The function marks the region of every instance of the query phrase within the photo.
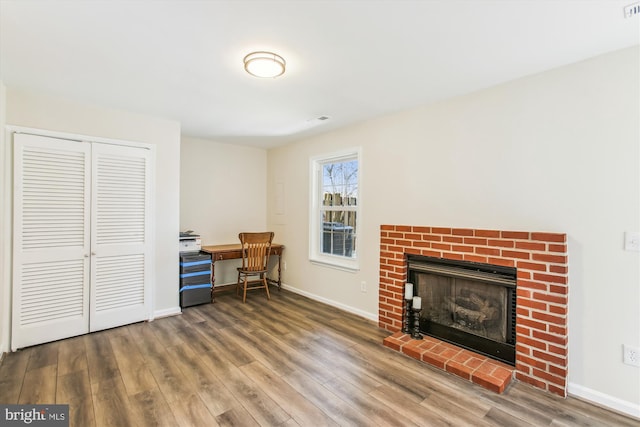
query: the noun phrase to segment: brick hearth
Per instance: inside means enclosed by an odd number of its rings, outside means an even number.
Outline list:
[[[385,339],[385,345],[448,371],[498,392],[502,391],[495,381],[487,385],[485,371],[490,370],[497,377],[511,376],[504,371],[514,370],[516,379],[566,398],[567,376],[567,318],[568,274],[566,234],[556,233],[489,230],[397,225],[382,225],[380,237],[380,271],[379,326],[396,334]],[[429,356],[429,351],[425,350],[429,345],[401,334],[403,306],[403,288],[407,278],[406,257],[410,254],[477,262],[513,267],[517,268],[516,357],[515,368],[493,361],[502,370],[486,368],[492,364],[486,365],[484,371],[470,368],[479,362],[468,360],[482,358],[484,364],[487,358],[429,337],[428,342],[435,341],[434,347],[441,353],[446,346],[454,347],[448,351],[448,364],[442,360]],[[459,366],[455,355],[470,357]]]
[[[502,393],[509,384],[513,376],[514,368],[505,364],[426,335],[422,340],[416,340],[401,332],[397,332],[383,340],[384,345],[418,360],[422,361],[482,386],[497,393]]]

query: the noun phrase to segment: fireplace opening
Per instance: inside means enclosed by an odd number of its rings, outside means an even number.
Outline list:
[[[414,295],[421,297],[422,301],[419,323],[421,332],[456,345],[515,366],[516,286],[516,269],[502,266],[413,255],[409,255],[407,260],[408,264],[408,281],[414,284]]]

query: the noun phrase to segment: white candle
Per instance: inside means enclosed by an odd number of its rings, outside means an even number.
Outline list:
[[[421,297],[417,296],[416,295],[413,299],[412,303],[413,309],[417,309],[415,310],[421,309]]]
[[[411,283],[406,283],[405,288],[405,292],[404,299],[407,300],[412,299],[413,297],[413,284]]]

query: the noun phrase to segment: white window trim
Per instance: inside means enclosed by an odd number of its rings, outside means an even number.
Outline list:
[[[327,154],[315,156],[310,158],[309,168],[310,174],[310,198],[309,239],[309,259],[311,263],[318,265],[325,266],[351,272],[355,272],[360,270],[357,252],[355,258],[348,258],[335,255],[327,254],[322,253],[320,249],[322,228],[319,224],[322,220],[319,207],[321,196],[318,192],[321,191],[322,173],[322,164],[329,162],[333,162],[356,157],[358,162],[358,201],[355,212],[357,220],[356,237],[359,243],[358,234],[362,229],[361,204],[362,186],[362,151],[360,147],[358,147]]]

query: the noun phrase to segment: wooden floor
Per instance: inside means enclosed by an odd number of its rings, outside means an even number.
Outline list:
[[[6,355],[0,367],[0,403],[69,403],[72,426],[298,426],[348,425],[371,426],[463,426],[638,426],[638,422],[571,398],[564,400],[519,383],[511,385],[504,394],[498,395],[384,347],[381,342],[389,333],[379,329],[371,322],[289,292],[273,289],[271,302],[267,302],[262,290],[250,293],[244,306],[234,293],[219,294],[216,303],[185,309],[182,315],[123,327],[33,347]]]

